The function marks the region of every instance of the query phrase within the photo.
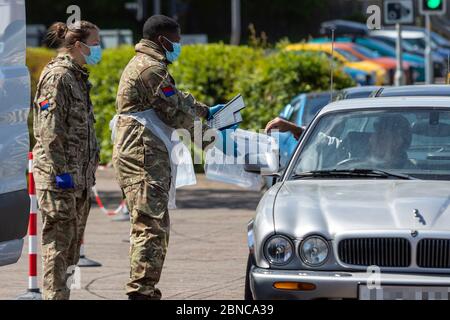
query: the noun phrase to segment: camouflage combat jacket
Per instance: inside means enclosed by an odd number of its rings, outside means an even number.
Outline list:
[[[66,55],[61,55],[52,60],[45,68],[42,73],[39,81],[33,107],[34,121],[33,125],[36,144],[33,151],[34,157],[34,174],[37,188],[43,190],[58,190],[55,181],[56,176],[67,173],[71,175],[74,181],[75,189],[79,190],[88,189],[95,185],[95,172],[99,162],[99,149],[94,126],[95,120],[90,95],[91,84],[88,80],[89,75],[87,70],[79,65]]]
[[[168,70],[168,62],[164,54],[157,44],[148,40],[142,40],[136,46],[136,53],[125,69],[121,78],[117,96],[116,107],[119,117],[116,127],[116,137],[114,143],[113,160],[117,179],[122,188],[147,180],[151,184],[156,185],[167,191],[170,184],[170,166],[167,162],[169,158],[165,144],[137,121],[125,115],[153,109],[161,120],[168,126],[174,129],[184,129],[189,131],[193,139],[194,135],[194,121],[199,118],[207,117],[208,110],[207,106],[195,100],[191,94],[181,92],[177,88],[174,80]],[[203,124],[201,128],[204,132],[208,128]]]

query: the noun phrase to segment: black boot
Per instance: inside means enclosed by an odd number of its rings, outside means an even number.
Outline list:
[[[152,300],[148,296],[137,293],[132,293],[128,294],[128,300]]]
[[[152,301],[156,301],[161,299],[161,296],[159,295],[153,296],[155,297],[145,295],[138,293],[131,293],[129,294],[128,295],[128,300],[135,300]]]

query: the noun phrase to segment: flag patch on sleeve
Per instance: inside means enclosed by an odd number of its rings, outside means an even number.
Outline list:
[[[174,95],[176,94],[174,93],[176,93],[174,88],[170,86],[162,88],[163,94],[164,92],[165,97],[170,97]]]
[[[39,103],[39,104],[41,111],[43,111],[47,110],[50,106],[49,100],[45,100]]]

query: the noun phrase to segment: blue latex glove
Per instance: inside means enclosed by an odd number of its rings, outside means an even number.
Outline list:
[[[225,106],[224,104],[221,104],[217,105],[208,109],[208,114],[206,119],[208,120],[208,121],[212,119],[215,114],[222,110]]]
[[[73,189],[75,187],[74,184],[72,177],[70,174],[64,174],[56,176],[56,184],[58,188],[65,190],[69,189]]]
[[[220,131],[219,130],[220,133],[219,140],[216,145],[218,149],[222,151],[225,155],[236,157],[238,156],[238,147],[236,141],[233,141],[232,145],[229,141],[233,139],[232,138],[231,135],[235,132],[239,125],[235,125],[231,127]]]

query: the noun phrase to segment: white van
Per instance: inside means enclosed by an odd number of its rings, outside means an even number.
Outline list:
[[[27,232],[29,212],[29,200],[26,175],[27,167],[27,157],[29,149],[29,134],[27,122],[30,106],[30,75],[25,63],[26,45],[25,0],[0,0],[0,266],[16,263],[21,256],[23,245],[23,240]]]

